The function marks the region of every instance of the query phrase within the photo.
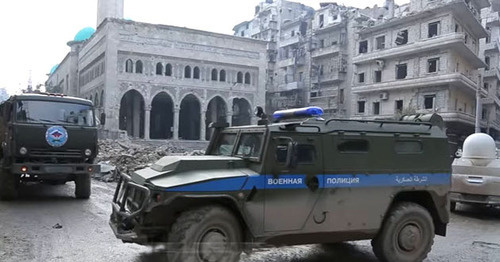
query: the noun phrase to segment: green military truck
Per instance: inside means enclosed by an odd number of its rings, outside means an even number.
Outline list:
[[[436,115],[414,116],[404,121],[380,121],[336,119],[326,120],[318,117],[322,112],[321,108],[311,107],[302,109],[281,111],[274,113],[277,124],[261,120],[258,125],[233,127],[217,123],[205,156],[165,156],[148,168],[135,171],[129,175],[123,174],[114,196],[110,224],[116,236],[123,241],[144,244],[166,242],[168,261],[237,261],[242,251],[250,252],[253,247],[324,243],[371,239],[375,255],[382,261],[422,261],[430,251],[435,234],[445,236],[449,218],[450,156],[442,119]],[[312,117],[306,120],[283,120],[290,118]]]
[[[99,166],[93,163],[97,153],[97,129],[94,116],[94,110],[92,102],[88,100],[60,95],[39,93],[41,94],[25,94],[12,96],[0,105],[0,139],[2,147],[0,154],[0,198],[7,200],[16,198],[18,194],[18,188],[21,182],[44,182],[52,184],[62,184],[68,181],[75,181],[75,194],[77,198],[89,198],[91,191],[91,174],[99,171]]]

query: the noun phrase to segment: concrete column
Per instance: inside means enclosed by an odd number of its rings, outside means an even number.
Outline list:
[[[206,117],[206,110],[202,110],[201,112],[200,121],[201,122],[200,125],[201,129],[200,134],[200,140],[205,141],[206,139],[206,123],[205,125]]]
[[[141,112],[140,103],[141,105],[140,97],[138,96],[134,96],[133,101],[133,107],[132,105],[133,111],[132,113],[133,117],[133,132],[132,136],[135,137],[139,137],[140,135],[140,118]]]
[[[227,115],[227,123],[230,125],[228,126],[232,126],[232,119],[233,113],[232,111],[228,111],[226,115]]]
[[[174,140],[178,140],[179,138],[179,118],[180,108],[178,107],[174,107],[174,111],[173,128],[174,126],[173,134],[173,138]]]
[[[146,106],[145,111],[145,120],[144,135],[144,139],[150,139],[150,118],[151,106]]]

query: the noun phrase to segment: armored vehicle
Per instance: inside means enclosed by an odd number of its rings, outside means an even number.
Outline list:
[[[233,127],[214,123],[215,130],[204,156],[168,156],[162,158],[151,166],[122,176],[114,196],[110,224],[116,236],[124,241],[142,244],[166,242],[168,261],[237,261],[241,251],[250,252],[253,247],[291,245],[317,243],[331,243],[353,240],[372,239],[374,254],[383,261],[422,261],[430,251],[435,233],[444,237],[449,219],[450,157],[442,120],[438,115],[414,116],[405,121],[379,121],[335,119],[327,120],[317,117],[323,113],[318,107],[275,112],[274,116],[279,122],[269,123],[263,119],[257,125]],[[291,117],[311,117],[305,120],[283,120]],[[264,115],[260,109],[258,115]]]
[[[5,199],[12,199],[17,197],[19,183],[26,181],[44,182],[54,184],[62,184],[68,181],[75,181],[75,194],[77,198],[89,198],[91,191],[91,173],[99,171],[99,166],[93,163],[97,153],[97,129],[94,117],[94,109],[91,101],[78,98],[51,94],[23,94],[11,97],[0,105],[0,139],[2,147],[0,154],[0,198]]]

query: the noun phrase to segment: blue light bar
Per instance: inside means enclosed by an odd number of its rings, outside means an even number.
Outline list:
[[[312,117],[319,116],[323,115],[323,109],[319,107],[313,106],[310,107],[284,110],[275,111],[273,115],[274,118],[278,120],[283,119],[291,118],[306,117]]]

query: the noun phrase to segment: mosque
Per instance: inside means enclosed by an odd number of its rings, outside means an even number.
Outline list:
[[[111,138],[126,134],[131,137],[147,139],[206,140],[210,137],[209,123],[218,120],[225,120],[233,125],[244,125],[257,122],[251,113],[256,105],[265,105],[265,80],[267,64],[266,41],[258,40],[172,26],[144,23],[123,19],[124,0],[98,0],[98,10],[96,31],[89,26],[80,30],[68,44],[70,51],[60,63],[53,67],[46,82],[46,89],[92,100],[96,107],[96,114],[105,117],[102,136]]]

